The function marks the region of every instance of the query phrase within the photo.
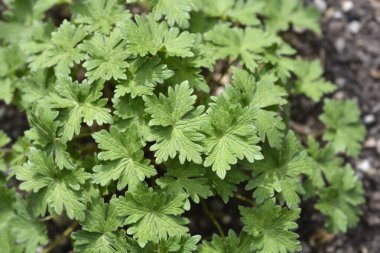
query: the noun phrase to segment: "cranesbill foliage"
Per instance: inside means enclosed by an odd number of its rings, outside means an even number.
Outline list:
[[[280,36],[284,32],[305,31],[320,32],[318,11],[298,0],[77,0],[7,0],[0,21],[0,99],[25,111],[30,127],[18,140],[12,140],[0,130],[0,251],[7,253],[35,253],[40,246],[46,253],[61,247],[65,237],[70,238],[74,252],[83,253],[219,253],[254,252],[275,253],[296,252],[302,249],[297,231],[301,202],[313,197],[316,209],[326,217],[326,229],[333,233],[344,232],[356,225],[361,214],[360,205],[364,202],[362,185],[351,166],[344,163],[343,157],[358,156],[365,133],[356,102],[324,99],[337,88],[323,77],[323,69],[319,60],[305,60],[297,57],[297,51]],[[315,103],[323,103],[324,110],[319,119],[326,126],[320,136],[308,137],[292,128],[291,103],[294,96],[304,96]],[[241,234],[222,224],[208,206],[210,198],[240,204]],[[198,204],[215,228],[211,241],[190,232],[197,222],[192,215],[200,210]],[[58,226],[66,228],[62,235],[52,235]]]

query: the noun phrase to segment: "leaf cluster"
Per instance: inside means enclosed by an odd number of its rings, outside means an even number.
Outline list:
[[[302,249],[296,232],[301,200],[315,198],[315,208],[326,216],[326,227],[333,232],[346,231],[358,222],[363,196],[362,186],[353,169],[342,161],[339,155],[358,156],[365,133],[357,104],[352,101],[338,101],[322,98],[337,88],[324,78],[321,64],[318,60],[308,61],[297,58],[296,50],[281,37],[281,31],[308,29],[316,33],[320,32],[318,12],[300,0],[128,0],[90,0],[76,1],[54,0],[6,0],[7,8],[0,22],[0,98],[25,112],[30,128],[14,143],[0,131],[0,243],[4,252],[36,252],[37,247],[50,244],[45,222],[50,219],[56,224],[64,220],[80,227],[69,236],[77,253],[155,252],[166,253],[296,252]],[[238,196],[246,202],[239,207],[242,229],[240,234],[230,230],[226,236],[218,225],[220,235],[213,235],[211,241],[189,233],[190,214],[199,203],[209,216],[206,198],[221,198],[225,204]],[[319,118],[326,128],[321,139],[309,138],[307,145],[302,142],[301,136],[292,130],[290,96],[299,95],[324,104],[324,111]],[[70,11],[70,19],[60,21],[51,16],[51,9]],[[219,224],[211,214],[210,219]]]

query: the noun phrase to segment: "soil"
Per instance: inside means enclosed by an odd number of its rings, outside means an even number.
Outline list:
[[[310,203],[305,203],[300,224],[300,232],[304,247],[303,252],[366,253],[380,253],[380,0],[331,0],[327,1],[321,0],[309,0],[320,9],[323,14],[323,33],[318,39],[307,33],[293,39],[293,44],[307,57],[319,57],[323,62],[327,79],[336,83],[340,89],[334,96],[338,98],[349,98],[358,99],[362,112],[362,117],[367,129],[367,137],[359,159],[351,161],[363,182],[365,190],[366,203],[363,207],[363,214],[359,225],[348,233],[335,236],[328,235],[321,227],[321,217],[310,208]],[[320,106],[311,105],[303,99],[297,99],[299,104],[303,105],[302,111],[320,109]],[[299,123],[307,125],[316,120],[314,118],[298,116]],[[300,113],[299,107],[294,111],[295,115]]]
[[[362,117],[368,132],[364,146],[359,159],[350,161],[363,181],[365,192],[366,202],[363,206],[363,214],[360,222],[357,227],[345,233],[334,236],[327,233],[323,228],[323,218],[312,209],[313,202],[307,202],[303,204],[299,231],[304,253],[376,253],[380,252],[380,0],[306,0],[321,10],[323,18],[323,32],[319,37],[306,32],[295,36],[294,33],[284,35],[287,40],[300,51],[303,56],[309,58],[320,58],[324,65],[326,77],[338,85],[339,89],[334,96],[338,98],[350,98],[357,99],[363,112]],[[207,204],[225,229],[232,228],[238,231],[241,227],[237,206],[244,203],[235,199],[226,206],[217,198],[208,199]],[[315,129],[318,124],[317,116],[321,109],[321,104],[316,105],[301,97],[296,97],[294,101],[293,112],[293,120],[298,128],[308,128]],[[15,108],[0,103],[0,129],[4,129],[14,140],[27,129],[26,117]],[[190,230],[194,233],[200,233],[209,240],[215,230],[213,224],[206,217],[200,205],[186,215],[191,217]]]

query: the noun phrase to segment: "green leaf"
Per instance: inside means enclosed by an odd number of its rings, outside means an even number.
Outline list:
[[[185,81],[188,81],[190,85],[198,91],[202,91],[206,93],[210,93],[210,89],[205,79],[201,74],[201,70],[198,65],[199,59],[197,58],[187,58],[171,57],[166,59],[165,58],[165,62],[168,66],[173,72],[173,76],[167,81],[171,84],[176,84],[181,83]]]
[[[361,122],[360,115],[360,111],[356,102],[351,100],[343,101],[336,101],[328,99],[325,100],[324,113],[320,117],[321,121],[326,125],[327,129],[323,136],[323,139],[330,142],[336,152],[344,152],[351,156],[358,157],[361,147],[360,143],[364,140],[366,132],[365,128]]]
[[[98,31],[107,35],[109,34],[115,24],[116,24],[126,17],[130,17],[129,12],[120,4],[118,0],[86,0],[73,6],[72,11],[74,17],[72,22],[79,24],[85,24],[86,29],[92,32]]]
[[[174,26],[177,25],[182,28],[188,28],[189,24],[190,14],[189,14],[192,9],[191,0],[149,0],[154,6],[152,12],[156,20],[160,20],[164,16],[170,26]]]
[[[120,29],[121,29],[123,38],[127,40],[128,44],[127,50],[129,53],[143,57],[149,54],[155,55],[160,51],[164,51],[167,56],[188,57],[195,56],[191,50],[195,41],[195,35],[186,31],[181,33],[177,27],[170,28],[163,22],[156,22],[152,16],[145,17],[136,15],[134,23],[131,19],[124,19],[119,25]]]
[[[128,252],[139,253],[151,253],[157,250],[155,248],[159,248],[161,252],[180,253],[186,253],[197,252],[197,244],[201,238],[200,236],[181,235],[183,236],[176,236],[170,237],[166,240],[161,240],[158,245],[151,242],[148,243],[142,248],[136,241],[129,238],[127,240],[128,242],[127,246]]]
[[[159,186],[166,191],[170,193],[177,194],[183,194],[192,199],[195,203],[199,203],[200,199],[201,198],[205,199],[213,194],[208,184],[208,179],[204,176],[205,170],[202,166],[189,163],[182,165],[177,162],[172,162],[167,164],[167,173],[156,181]],[[186,204],[186,209],[190,209],[190,203]]]
[[[255,252],[269,253],[288,252],[297,252],[301,250],[301,246],[298,240],[298,236],[294,231],[298,226],[295,221],[299,219],[300,209],[290,210],[286,208],[281,208],[281,206],[275,205],[274,201],[270,200],[255,208],[239,207],[242,217],[242,221],[244,225],[243,230],[253,237],[251,244],[251,249]]]
[[[183,207],[187,196],[179,194],[173,195],[161,191],[156,192],[151,189],[141,185],[135,192],[127,192],[125,197],[120,197],[112,200],[111,204],[115,206],[117,213],[120,217],[125,218],[124,224],[129,226],[128,227],[127,233],[134,236],[132,237],[137,240],[140,246],[143,247],[150,241],[157,243],[161,240],[165,240],[169,237],[183,235],[188,232],[188,228],[185,226],[188,222],[188,220],[180,216],[184,211]]]
[[[81,83],[73,82],[70,77],[60,77],[56,86],[56,93],[51,93],[46,97],[42,99],[42,103],[51,108],[55,108],[60,110],[59,121],[65,123],[62,127],[61,137],[64,142],[72,139],[74,135],[78,135],[80,133],[81,123],[83,122],[90,126],[92,126],[95,122],[100,125],[113,122],[112,118],[110,114],[111,110],[103,107],[107,104],[107,99],[101,99],[102,95],[103,84],[100,82],[96,84],[91,84],[86,80]]]
[[[51,92],[54,92],[54,88],[56,81],[55,74],[54,76],[54,71],[45,69],[33,72],[29,75],[23,78],[22,85],[20,89],[22,94],[23,106],[28,109],[30,109],[34,103],[38,101],[42,98],[46,96]]]
[[[269,110],[274,107],[278,107],[287,103],[287,101],[284,97],[288,95],[285,89],[275,84],[278,79],[272,74],[264,74],[258,81],[246,71],[235,68],[233,76],[233,85],[227,87],[226,92],[229,99],[238,101],[243,106],[252,106],[257,109],[254,117],[254,121],[259,135],[262,141],[268,140],[271,147],[281,147],[281,142],[284,136],[285,125],[277,112]]]
[[[264,62],[263,54],[266,48],[270,47],[279,41],[277,37],[271,33],[268,33],[258,28],[252,28],[248,27],[244,29],[236,28],[237,27],[231,28],[229,24],[225,23],[217,25],[210,31],[204,34],[205,40],[210,42],[209,45],[208,50],[213,51],[213,57],[215,60],[228,58],[230,62],[238,60],[248,69],[254,73],[260,63]],[[252,43],[253,40],[256,43]]]
[[[252,0],[240,0],[234,1],[236,0],[230,0],[218,1],[216,2],[212,0],[203,0],[202,3],[202,11],[206,13],[208,16],[216,18],[224,19],[228,19],[234,22],[240,23],[244,25],[250,25],[255,26],[260,25],[260,21],[257,16],[262,10],[265,4]]]
[[[116,86],[115,97],[119,97],[123,96],[128,93],[133,99],[137,96],[148,95],[152,95],[155,88],[157,84],[161,84],[167,79],[173,76],[174,72],[167,68],[166,64],[160,64],[161,58],[155,57],[153,58],[138,58],[131,63],[128,69],[127,76],[128,76],[127,80],[122,82]]]
[[[198,164],[202,163],[201,153],[203,152],[203,148],[200,143],[204,136],[198,131],[202,120],[201,112],[205,111],[203,107],[193,108],[197,97],[192,94],[194,89],[190,89],[188,82],[184,82],[174,87],[169,87],[167,97],[161,93],[159,97],[153,96],[143,96],[146,108],[145,111],[151,115],[151,119],[148,125],[152,127],[152,133],[149,139],[156,142],[150,149],[155,152],[156,162],[161,163],[177,156],[179,153],[179,159],[182,165],[186,161],[193,162]]]
[[[42,223],[34,216],[32,208],[19,196],[14,204],[14,208],[16,215],[11,224],[11,229],[13,233],[17,239],[17,243],[21,244],[25,249],[25,253],[35,253],[39,245],[44,245],[48,243],[47,231],[45,225]]]
[[[93,233],[86,231],[81,231],[75,232],[72,236],[75,241],[74,248],[75,252],[82,253],[127,253],[126,245],[126,241],[125,237],[126,237],[125,231],[121,231],[100,233]]]
[[[213,190],[215,192],[221,197],[224,202],[224,203],[228,203],[229,199],[233,197],[234,193],[238,190],[237,185],[238,185],[242,182],[247,180],[248,176],[241,170],[237,169],[233,169],[227,173],[225,178],[223,179],[222,179],[216,174],[212,171],[211,170],[207,170],[206,175]]]
[[[214,99],[215,101],[207,113],[207,117],[203,129],[206,135],[204,142],[207,156],[204,163],[206,167],[212,166],[212,170],[221,178],[225,178],[227,171],[231,169],[231,165],[236,164],[240,160],[246,159],[252,163],[257,160],[263,159],[263,155],[261,153],[261,148],[257,145],[260,139],[257,137],[257,133],[254,124],[254,120],[256,112],[255,108],[243,108],[238,104],[231,104],[225,97],[221,96]]]
[[[320,33],[320,14],[314,7],[310,6],[304,7],[304,3],[299,0],[260,0],[265,2],[265,8],[263,14],[265,15],[265,19],[266,29],[273,32],[282,31],[288,30],[290,24],[293,24],[296,28],[309,29],[316,33]]]
[[[15,72],[23,67],[25,63],[25,55],[17,44],[15,45],[10,45],[5,47],[0,47],[0,60],[2,63],[0,67],[0,78],[15,75]]]
[[[325,187],[325,183],[324,176],[329,175],[341,167],[343,162],[341,158],[337,157],[331,144],[324,146],[326,147],[321,147],[317,141],[310,136],[308,139],[308,152],[310,156],[313,160],[311,168],[308,174],[309,178],[309,182],[315,187],[319,189]],[[317,193],[316,189],[313,189],[313,193],[316,194]],[[304,183],[307,184],[308,182]]]
[[[53,212],[57,214],[62,214],[64,207],[69,218],[73,219],[84,220],[84,211],[86,207],[84,199],[81,192],[81,187],[90,176],[88,173],[84,172],[84,169],[66,170],[58,170],[54,164],[53,158],[48,156],[44,153],[34,148],[30,150],[28,162],[21,167],[16,168],[16,178],[21,181],[23,181],[20,185],[20,189],[31,192],[32,203],[36,206],[35,210],[37,215],[45,215],[47,206]]]
[[[121,119],[119,122],[115,122],[115,126],[120,129],[124,130],[132,125],[136,125],[139,129],[138,134],[142,140],[147,141],[150,134],[150,129],[148,124],[149,120],[149,116],[145,113],[143,105],[141,106],[144,102],[141,97],[131,98],[130,94],[125,96],[116,98],[115,97],[112,101],[115,109],[114,113]]]
[[[22,253],[24,252],[23,247],[17,244],[17,240],[15,236],[11,231],[9,228],[8,229],[4,229],[0,230],[0,243],[2,246],[2,251],[5,253]]]
[[[246,233],[242,232],[239,237],[233,230],[229,230],[228,235],[225,239],[219,236],[214,234],[211,242],[203,242],[199,249],[199,253],[231,253],[235,252],[244,253],[251,253],[250,246],[252,238],[249,237]]]
[[[94,253],[117,253],[121,252],[126,253],[126,236],[125,231],[119,231],[117,227],[121,226],[121,222],[117,215],[113,206],[103,202],[103,198],[98,199],[92,204],[90,209],[86,215],[86,219],[82,222],[83,230],[73,233],[72,237],[75,240],[74,245],[75,252]]]
[[[99,33],[95,33],[91,40],[88,40],[79,46],[80,49],[87,53],[86,60],[83,65],[87,69],[86,75],[91,83],[97,80],[108,80],[112,79],[116,80],[121,79],[126,79],[127,77],[125,73],[126,69],[129,65],[126,60],[129,55],[126,51],[125,46],[125,42],[122,41],[119,30],[115,29],[108,37]]]
[[[150,163],[148,159],[144,159],[143,147],[140,139],[138,135],[138,128],[134,126],[123,132],[121,132],[112,126],[110,132],[103,130],[93,134],[93,137],[98,144],[99,148],[104,150],[98,154],[99,160],[106,161],[112,161],[104,164],[95,166],[93,169],[95,173],[92,181],[103,186],[112,181],[118,180],[117,186],[118,190],[122,190],[128,185],[130,191],[134,190],[140,182],[152,176],[156,175],[156,171]]]
[[[254,189],[253,196],[259,204],[270,198],[274,197],[275,193],[279,193],[279,198],[281,203],[286,203],[289,208],[297,208],[301,200],[299,195],[304,193],[304,190],[300,181],[301,174],[307,174],[311,166],[311,161],[307,154],[307,152],[302,150],[302,148],[297,138],[292,131],[286,137],[281,148],[277,149],[271,148],[266,145],[263,151],[265,158],[264,160],[255,162],[252,166],[252,178],[246,186],[247,191]]]
[[[309,97],[315,102],[320,101],[321,97],[326,94],[330,93],[336,90],[336,86],[333,84],[327,81],[323,78],[323,70],[321,64],[319,60],[308,62],[303,60],[299,60],[295,63],[294,70],[295,74],[297,75],[298,79],[295,84],[295,88],[297,93],[302,93]]]
[[[31,129],[25,132],[25,136],[32,141],[32,143],[46,152],[50,155],[54,155],[55,162],[60,169],[66,168],[69,169],[74,169],[75,165],[69,154],[66,150],[66,146],[57,136],[57,131],[61,123],[57,119],[59,113],[52,110],[48,108],[36,105],[30,113],[29,118],[29,122],[31,126]]]
[[[352,228],[355,227],[359,220],[359,216],[362,212],[359,206],[365,202],[363,195],[363,187],[357,176],[355,176],[354,171],[350,166],[345,166],[347,167],[336,170],[328,175],[329,186],[321,189],[319,199],[315,207],[317,209],[327,216],[326,225],[330,231],[336,233],[340,231],[342,232],[346,232],[348,228]]]
[[[5,146],[10,143],[11,140],[3,130],[0,130],[0,148],[4,147]]]
[[[85,27],[81,26],[76,27],[76,26],[66,20],[65,20],[55,33],[53,31],[51,42],[48,49],[46,50],[40,55],[34,59],[30,66],[31,70],[37,70],[40,68],[55,67],[56,75],[60,74],[66,75],[70,73],[70,69],[75,65],[73,64],[78,64],[85,58],[85,54],[78,48],[78,44],[87,36],[87,32]]]
[[[168,240],[160,242],[159,247],[162,252],[185,253],[188,253],[197,252],[197,243],[201,240],[201,236],[198,235],[194,236],[186,235],[182,235],[184,236],[176,236],[168,238]]]

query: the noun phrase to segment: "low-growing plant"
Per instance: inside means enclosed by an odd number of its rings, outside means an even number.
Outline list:
[[[314,199],[315,207],[326,217],[326,227],[332,232],[346,231],[357,224],[364,199],[362,185],[345,158],[358,156],[365,133],[356,101],[325,99],[320,122],[325,125],[321,133],[310,132],[309,137],[292,130],[291,110],[303,110],[291,107],[291,96],[305,96],[317,104],[336,87],[324,79],[321,64],[318,60],[309,61],[299,58],[295,49],[280,36],[284,32],[309,30],[320,33],[318,12],[299,0],[130,0],[126,2],[115,0],[6,0],[0,24],[0,97],[26,113],[30,127],[13,145],[4,133],[0,133],[1,158],[0,213],[0,243],[2,252],[36,252],[38,247],[45,253],[60,247],[64,237],[71,237],[75,252],[98,253],[124,252],[231,253],[260,252],[269,253],[298,252],[301,248],[297,232],[301,200]],[[219,198],[227,204],[233,197],[239,199],[242,231],[234,231],[222,226],[210,209],[206,198]],[[195,205],[202,205],[216,232],[212,239],[190,234],[188,225],[191,211]],[[46,223],[52,231],[62,222],[67,229],[54,239],[47,231]]]

